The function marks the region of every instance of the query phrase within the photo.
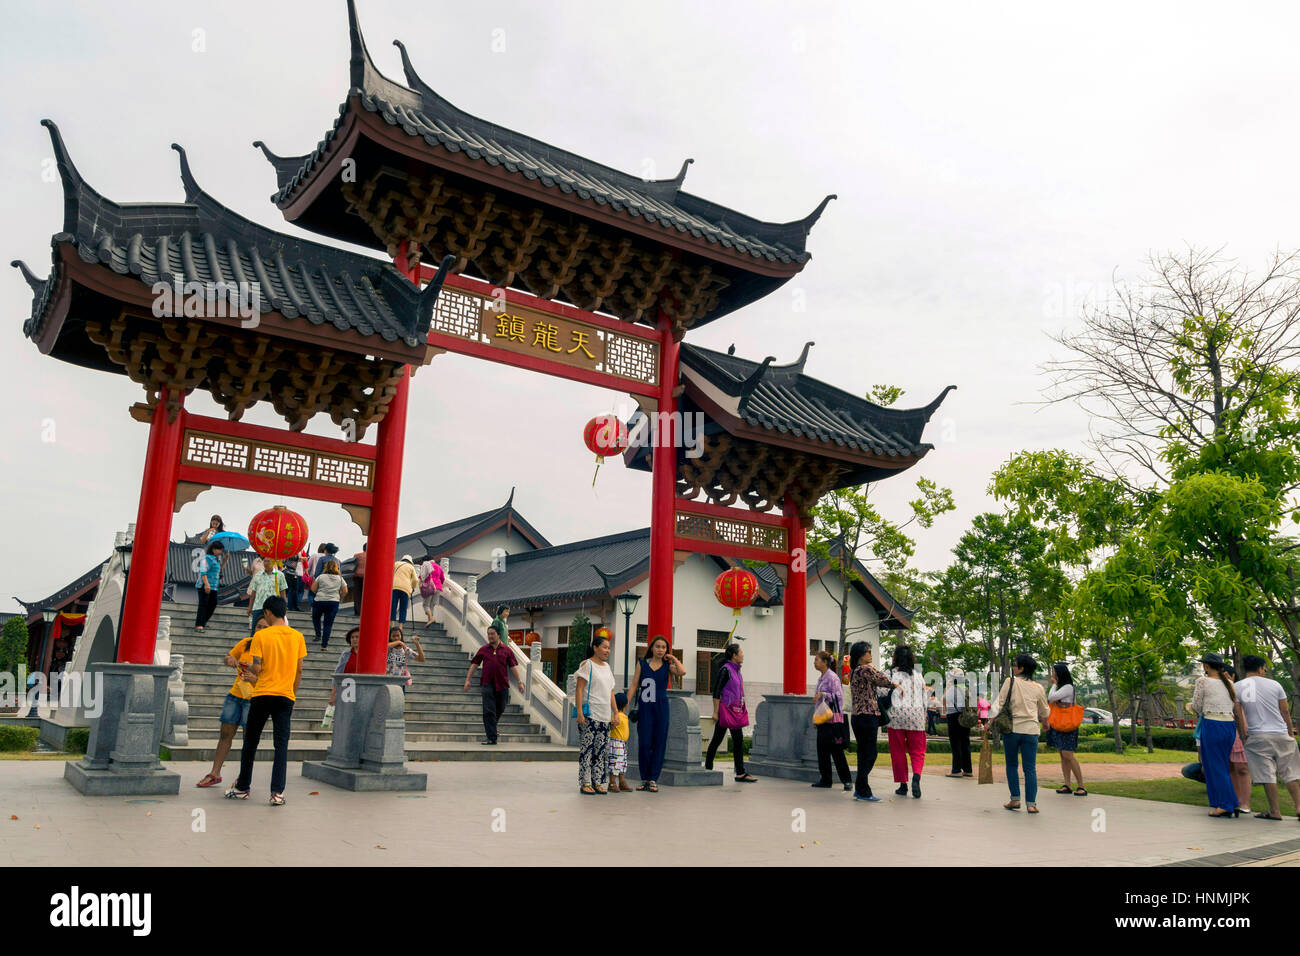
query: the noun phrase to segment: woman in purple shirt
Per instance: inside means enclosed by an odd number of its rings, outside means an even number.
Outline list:
[[[811,785],[815,788],[831,788],[831,763],[833,758],[843,790],[852,790],[853,783],[845,754],[847,742],[847,726],[843,709],[843,696],[841,680],[834,668],[835,658],[829,651],[819,651],[815,659],[815,666],[820,675],[816,688],[814,709],[823,701],[829,706],[833,714],[831,721],[816,725],[818,762],[821,780]]]

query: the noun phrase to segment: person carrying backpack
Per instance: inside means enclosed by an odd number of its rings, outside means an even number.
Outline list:
[[[445,580],[445,574],[440,564],[432,559],[422,564],[419,573],[420,581],[419,590],[426,619],[426,630],[434,626],[434,612],[436,605],[438,593],[442,590]]]

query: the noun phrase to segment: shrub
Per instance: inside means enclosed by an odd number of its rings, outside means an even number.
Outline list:
[[[34,727],[0,725],[0,752],[28,752],[34,749],[39,739],[39,729]]]
[[[564,663],[564,668],[557,681],[558,686],[563,689],[568,676],[574,673],[585,659],[591,638],[591,628],[590,619],[581,609],[573,619],[570,626],[568,647]]]
[[[21,617],[14,617],[6,621],[0,634],[0,671],[16,675],[19,665],[25,662],[29,635],[25,619]]]
[[[80,754],[85,754],[87,750],[89,734],[89,728],[72,728],[67,733],[65,739],[65,751],[69,753]]]

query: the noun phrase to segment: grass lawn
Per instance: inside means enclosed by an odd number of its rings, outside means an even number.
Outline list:
[[[1184,764],[1194,762],[1196,754],[1182,751],[1157,749],[1152,753],[1147,753],[1145,748],[1129,749],[1123,756],[1110,753],[1075,753],[1080,764],[1135,764],[1168,763]],[[1059,755],[1053,751],[1038,754],[1037,765],[1040,771],[1060,768]],[[950,755],[945,753],[927,754],[927,761],[950,762]],[[1000,748],[993,751],[994,765],[1003,765],[1006,757]],[[977,745],[972,752],[973,763],[978,764],[979,750]],[[856,766],[856,754],[848,754],[849,765]],[[881,754],[878,759],[878,766],[881,760],[888,761],[888,754]]]
[[[8,752],[0,752],[0,760],[75,760],[80,759],[82,755],[78,754],[56,753]]]
[[[1208,812],[1208,803],[1204,785],[1185,778],[1169,778],[1165,779],[1088,782],[1088,790],[1093,793],[1206,807]],[[1285,787],[1280,786],[1279,803],[1284,819],[1294,823],[1296,810]],[[1255,812],[1267,812],[1267,803],[1262,786],[1255,786],[1252,792],[1252,807]],[[1295,835],[1288,830],[1284,835]]]

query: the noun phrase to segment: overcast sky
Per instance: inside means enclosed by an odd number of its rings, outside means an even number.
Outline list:
[[[953,488],[960,509],[918,535],[918,566],[940,568],[973,515],[996,505],[984,495],[991,470],[1019,448],[1081,448],[1087,421],[1073,407],[1038,408],[1045,380],[1037,367],[1056,352],[1048,334],[1076,324],[1083,301],[1140,272],[1149,251],[1219,245],[1250,267],[1277,247],[1295,248],[1295,43],[1300,10],[1289,4],[863,4],[523,2],[358,2],[362,28],[381,70],[402,77],[394,37],[404,40],[423,79],[462,109],[617,168],[664,179],[692,156],[686,190],[770,222],[803,218],[828,192],[839,194],[811,234],[807,268],[778,293],[688,335],[697,344],[788,363],[813,339],[807,373],[857,394],[880,382],[905,388],[904,406],[925,404],[947,384],[958,385],[929,427],[935,448],[917,468],[878,487],[897,514],[919,475]],[[61,187],[40,177],[51,151],[40,118],[55,119],[85,180],[115,201],[181,201],[173,140],[185,146],[200,184],[239,214],[294,235],[270,201],[274,172],[250,143],[259,137],[284,156],[309,152],[332,123],[348,88],[348,36],[343,0],[107,3],[3,3],[0,181],[0,248],[46,275],[62,214]],[[625,396],[461,356],[439,355],[414,378],[399,523],[404,533],[498,506],[517,484],[516,507],[554,543],[647,525],[651,478],[610,461],[593,491],[581,427],[594,413],[631,408]],[[15,269],[1,283],[8,339],[0,350],[5,546],[0,552],[0,610],[16,610],[13,595],[37,601],[104,558],[116,531],[135,519],[147,429],[126,414],[144,392],[124,377],[80,369],[41,355],[21,333],[31,294]],[[199,530],[216,511],[237,531],[273,499],[216,488],[179,512],[172,537]],[[350,554],[362,540],[339,506],[288,501],[308,518],[313,541],[333,540]],[[256,407],[245,421],[281,425],[269,407]],[[192,411],[223,414],[207,395],[194,396]],[[308,430],[336,434],[322,416]]]

